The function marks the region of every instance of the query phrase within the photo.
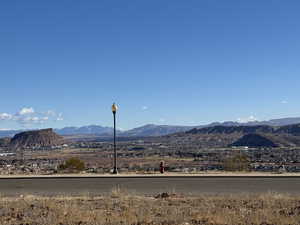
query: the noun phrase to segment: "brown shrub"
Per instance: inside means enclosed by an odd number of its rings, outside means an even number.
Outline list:
[[[249,171],[250,167],[250,162],[248,158],[244,155],[239,154],[229,158],[225,159],[223,163],[223,167],[225,171]]]
[[[85,168],[85,163],[81,160],[77,158],[73,157],[74,158],[71,158],[65,161],[63,164],[59,165],[59,170],[61,170],[69,172],[76,172],[83,171]]]

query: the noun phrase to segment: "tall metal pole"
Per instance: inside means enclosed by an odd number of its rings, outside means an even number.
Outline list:
[[[116,111],[113,111],[114,123],[114,165],[113,174],[118,174],[117,165],[117,158],[116,143]]]

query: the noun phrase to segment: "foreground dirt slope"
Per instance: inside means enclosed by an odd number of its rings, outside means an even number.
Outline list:
[[[0,224],[5,225],[21,224],[36,225],[40,224],[47,225],[69,225],[74,224],[78,225],[89,224],[94,225],[98,224],[115,225],[119,224],[142,225],[197,225],[235,225],[239,224],[252,225],[293,225],[300,224],[300,196],[281,195],[272,193],[260,195],[203,196],[193,197],[186,197],[181,195],[164,193],[153,196],[137,196],[128,194],[117,189],[114,189],[109,196],[95,197],[77,197],[70,198],[66,197],[44,198],[40,198],[33,196],[28,196],[17,198],[2,198],[0,202]]]

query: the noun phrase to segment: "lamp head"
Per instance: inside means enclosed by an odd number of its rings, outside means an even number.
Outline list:
[[[112,108],[112,112],[115,113],[116,113],[116,112],[118,109],[117,105],[114,103],[113,102]]]

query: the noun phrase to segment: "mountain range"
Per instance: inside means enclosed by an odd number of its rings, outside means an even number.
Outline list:
[[[105,127],[97,125],[89,125],[91,126],[73,127],[66,127],[59,129],[55,129],[54,131],[60,135],[76,135],[80,134],[93,135],[97,135],[95,134],[101,135],[105,134],[109,135],[113,133],[113,128],[109,127]]]
[[[127,137],[140,137],[159,136],[188,131],[197,128],[197,129],[209,127],[223,126],[227,127],[229,126],[233,127],[238,126],[259,126],[263,125],[272,126],[283,126],[295,124],[300,124],[300,117],[293,117],[295,118],[290,118],[274,119],[266,121],[253,121],[245,123],[241,123],[232,121],[220,122],[216,122],[205,125],[193,126],[184,126],[164,125],[160,125],[150,124],[135,128],[130,130],[124,131],[117,130],[118,136]],[[89,125],[91,126],[73,127],[66,127],[59,129],[53,129],[58,134],[64,136],[78,135],[97,136],[111,136],[113,133],[113,127],[105,127],[97,125]],[[11,137],[25,130],[0,130],[0,137]]]

